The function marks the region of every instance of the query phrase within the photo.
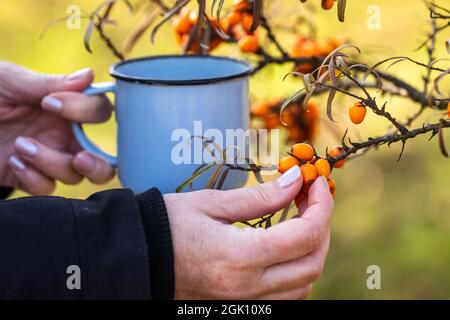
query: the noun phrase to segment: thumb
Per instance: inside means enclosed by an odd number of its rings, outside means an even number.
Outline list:
[[[249,188],[244,188],[227,191],[218,191],[217,196],[214,197],[214,200],[220,202],[215,206],[210,215],[220,219],[224,219],[233,222],[251,220],[269,214],[273,213],[289,205],[299,192],[302,186],[302,178],[299,166],[294,166],[277,179],[276,181],[257,185]]]
[[[10,88],[11,91],[25,103],[34,104],[39,104],[44,97],[53,92],[70,91],[74,91],[78,92],[84,90],[93,80],[94,76],[92,70],[89,68],[82,69],[67,75],[52,75],[39,73],[17,66],[12,65],[11,75],[13,75],[10,80],[14,83]]]

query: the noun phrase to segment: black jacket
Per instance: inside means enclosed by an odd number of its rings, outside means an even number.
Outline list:
[[[0,299],[172,299],[174,294],[174,275],[172,246],[170,228],[164,201],[160,192],[156,188],[136,196],[130,190],[117,189],[97,193],[85,200],[78,200],[55,197],[33,197],[0,201]],[[8,191],[2,188],[0,195],[6,198]],[[79,278],[80,289],[76,284]]]

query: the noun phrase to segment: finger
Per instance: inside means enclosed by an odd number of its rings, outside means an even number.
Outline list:
[[[320,246],[318,250],[306,256],[285,263],[274,265],[269,267],[263,272],[260,283],[263,289],[267,292],[277,292],[291,290],[295,290],[295,289],[317,281],[322,273],[326,257],[329,249],[330,239],[330,234],[328,231],[328,234]]]
[[[8,163],[20,183],[20,188],[25,191],[33,195],[48,195],[54,192],[55,188],[55,184],[53,180],[45,176],[38,171],[31,167],[26,165],[24,161],[17,156],[13,155],[9,158]]]
[[[56,92],[44,97],[40,106],[47,111],[61,115],[65,119],[75,122],[86,123],[96,123],[103,122],[109,119],[114,108],[108,98],[104,95],[89,96],[76,92]]]
[[[94,76],[92,70],[87,68],[77,71],[69,75],[55,75],[41,74],[11,63],[4,62],[0,62],[0,69],[6,69],[11,74],[15,76],[10,78],[11,82],[4,85],[14,88],[14,90],[17,94],[17,104],[39,104],[43,98],[45,96],[53,92],[64,91],[80,91],[86,88],[93,80]]]
[[[31,165],[47,177],[59,180],[67,184],[77,184],[82,180],[82,176],[72,168],[72,163],[73,157],[71,154],[58,151],[48,147],[32,138],[26,137],[18,137],[15,142],[14,148],[17,153],[26,163]]]
[[[308,196],[308,207],[302,217],[289,220],[276,225],[268,229],[246,229],[239,240],[241,248],[245,254],[250,255],[256,264],[267,266],[292,260],[306,255],[316,250],[328,233],[333,206],[333,201],[325,179],[318,178],[311,187]]]
[[[72,162],[73,168],[82,175],[88,178],[92,182],[98,184],[104,183],[112,179],[115,175],[115,171],[113,167],[105,160],[93,154],[86,151],[80,151],[74,158]]]
[[[306,198],[302,200],[299,205],[298,210],[298,217],[302,216],[302,215],[306,210],[308,207],[308,199]]]
[[[334,207],[334,200],[330,192],[326,178],[322,176],[319,176],[311,187],[308,193],[308,208],[304,212],[302,216],[303,219],[322,219],[330,221],[331,217]]]
[[[265,300],[304,300],[308,298],[312,290],[313,284],[309,284],[304,287],[294,289],[286,292],[272,293],[263,296],[258,299]]]
[[[244,221],[257,218],[277,211],[287,206],[293,200],[300,190],[302,186],[301,172],[298,166],[294,166],[280,177],[277,181],[263,184],[259,184],[253,187],[237,189],[228,191],[214,191],[211,195],[212,200],[207,211],[214,217],[227,220],[231,222]],[[201,192],[198,192],[199,200],[205,196]]]

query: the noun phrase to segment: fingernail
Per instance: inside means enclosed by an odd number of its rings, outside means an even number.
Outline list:
[[[87,173],[91,172],[95,169],[96,163],[94,159],[88,154],[84,152],[77,155],[74,162],[75,166],[80,170]]]
[[[43,109],[48,110],[48,111],[59,112],[62,108],[63,107],[62,102],[58,99],[54,97],[50,96],[46,96],[42,101],[41,105]]]
[[[67,76],[67,79],[71,81],[75,80],[81,77],[83,77],[91,71],[91,69],[89,68],[85,68],[80,70],[79,70]]]
[[[23,137],[18,137],[15,142],[15,146],[19,152],[29,156],[33,156],[37,153],[38,149],[36,145],[29,140]]]
[[[279,187],[283,189],[287,188],[299,180],[301,176],[301,174],[299,166],[295,165],[295,166],[291,168],[287,171],[280,177],[278,179],[276,182]]]
[[[14,169],[19,170],[21,171],[26,170],[26,165],[16,156],[14,155],[10,157],[8,162]]]

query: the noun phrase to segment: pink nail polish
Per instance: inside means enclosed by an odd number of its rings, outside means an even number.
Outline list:
[[[12,167],[17,170],[22,171],[26,170],[27,167],[26,166],[17,156],[14,155],[9,158],[8,162],[10,165]]]
[[[286,171],[281,177],[280,176],[276,182],[279,187],[283,189],[287,188],[299,180],[301,176],[300,168],[296,165]]]
[[[91,72],[91,69],[89,68],[85,68],[80,70],[79,70],[67,76],[67,79],[70,81],[72,81],[85,76],[86,75]]]
[[[75,161],[74,159],[74,164],[76,168],[86,173],[91,172],[95,169],[96,163],[94,159],[89,155],[87,153],[83,152],[76,156]]]
[[[42,101],[41,105],[43,109],[48,111],[55,112],[60,112],[63,106],[61,101],[58,99],[54,97],[50,96],[46,96]]]
[[[35,155],[38,151],[38,149],[36,145],[29,140],[23,137],[18,137],[15,142],[15,146],[18,151],[23,154],[31,157]]]

